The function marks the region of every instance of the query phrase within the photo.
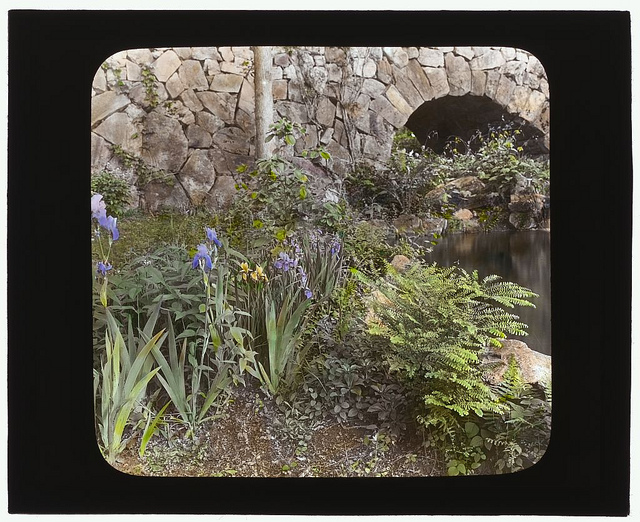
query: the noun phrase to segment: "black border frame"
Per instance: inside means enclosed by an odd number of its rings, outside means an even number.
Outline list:
[[[9,513],[29,513],[456,514],[626,515],[629,511],[631,252],[631,46],[629,13],[608,11],[502,12],[385,11],[17,11],[9,11],[8,352],[9,427]],[[327,45],[501,45],[526,49],[540,59],[548,74],[551,92],[551,152],[553,215],[551,238],[554,402],[552,440],[544,459],[530,469],[511,475],[484,477],[373,479],[140,478],[121,474],[106,464],[97,449],[93,427],[91,360],[91,312],[89,263],[89,214],[90,92],[92,76],[105,58],[120,50],[140,47],[238,45],[254,44]]]

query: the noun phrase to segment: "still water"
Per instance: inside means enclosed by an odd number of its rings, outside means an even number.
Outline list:
[[[430,262],[434,261],[443,266],[450,266],[457,263],[467,271],[477,270],[481,278],[491,274],[500,275],[504,280],[515,282],[536,292],[540,296],[532,300],[537,308],[519,307],[509,311],[520,316],[520,320],[529,326],[528,331],[529,335],[525,337],[514,337],[523,340],[532,349],[551,356],[550,266],[550,238],[548,230],[492,232],[483,234],[450,234],[441,239],[425,259]]]

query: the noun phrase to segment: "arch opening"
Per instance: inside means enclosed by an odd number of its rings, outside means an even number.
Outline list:
[[[539,156],[548,154],[548,150],[544,145],[544,136],[542,132],[516,114],[509,113],[499,104],[485,96],[463,95],[465,96],[447,96],[426,102],[416,109],[406,122],[405,127],[412,131],[421,144],[439,154],[444,153],[447,142],[456,137],[468,143],[478,131],[483,135],[487,134],[493,129],[508,126],[520,129],[522,145],[526,153],[531,156]]]

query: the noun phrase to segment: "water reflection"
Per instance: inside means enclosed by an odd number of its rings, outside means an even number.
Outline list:
[[[434,261],[443,266],[450,266],[457,263],[467,271],[478,270],[481,277],[491,274],[498,274],[505,280],[515,282],[532,290],[541,296],[533,301],[537,308],[517,307],[514,311],[528,327],[529,335],[521,339],[531,348],[539,352],[550,355],[551,351],[550,269],[550,237],[548,231],[534,230],[530,231],[494,232],[483,234],[451,234],[441,239],[438,245],[434,247],[433,252],[426,256],[427,261]]]

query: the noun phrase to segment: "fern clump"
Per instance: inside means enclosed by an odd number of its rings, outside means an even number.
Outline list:
[[[369,332],[388,341],[386,356],[391,370],[401,373],[419,395],[422,406],[417,421],[427,428],[434,428],[441,433],[451,432],[464,425],[464,419],[470,415],[482,417],[487,413],[503,413],[506,407],[496,394],[483,380],[480,353],[489,344],[501,346],[500,341],[510,335],[526,335],[526,325],[518,320],[518,316],[508,310],[518,306],[534,306],[530,300],[538,295],[516,283],[503,281],[499,276],[493,275],[480,279],[476,270],[470,273],[459,267],[441,267],[434,264],[415,263],[403,274],[389,267],[388,276],[380,289],[388,301],[375,305],[375,312],[379,320],[370,323]]]

